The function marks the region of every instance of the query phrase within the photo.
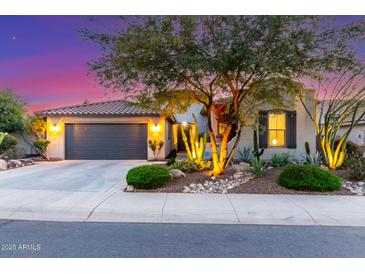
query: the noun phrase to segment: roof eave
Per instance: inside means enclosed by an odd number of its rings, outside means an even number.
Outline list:
[[[34,113],[36,116],[43,117],[98,117],[102,118],[113,117],[161,117],[161,115],[159,114],[51,114],[36,112]]]

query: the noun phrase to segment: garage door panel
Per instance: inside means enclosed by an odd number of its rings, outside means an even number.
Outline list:
[[[66,159],[147,159],[147,124],[66,124]]]

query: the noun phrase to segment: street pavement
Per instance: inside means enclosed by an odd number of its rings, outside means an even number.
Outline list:
[[[357,227],[288,226],[262,225],[224,225],[192,224],[160,224],[138,223],[79,223],[24,221],[2,220],[0,224],[0,257],[72,257],[83,258],[87,257],[142,258],[197,258],[246,257],[308,257],[312,258],[325,257],[365,257],[365,228]]]

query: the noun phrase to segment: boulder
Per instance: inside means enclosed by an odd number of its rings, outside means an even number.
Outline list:
[[[177,179],[179,178],[186,177],[185,173],[178,169],[172,169],[171,168],[170,173],[173,179]]]
[[[133,192],[134,190],[134,186],[132,185],[127,185],[126,190],[124,191],[129,192]]]
[[[325,165],[320,165],[320,168],[324,170],[329,170],[328,167],[324,166]]]
[[[22,165],[30,166],[28,165],[33,165],[34,163],[32,159],[30,158],[26,159],[20,159],[20,161],[24,164]]]
[[[0,160],[0,170],[6,170],[7,168],[7,162],[5,160],[1,159]]]
[[[21,161],[17,160],[9,160],[8,163],[8,167],[11,168],[15,168],[22,167],[23,165]]]
[[[189,193],[191,190],[189,187],[185,186],[184,187],[183,193]]]

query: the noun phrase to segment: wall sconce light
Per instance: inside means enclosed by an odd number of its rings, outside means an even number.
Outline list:
[[[60,126],[57,124],[54,124],[50,125],[50,131],[53,132],[59,132],[60,130]]]
[[[161,126],[156,123],[157,124],[152,125],[151,128],[152,132],[159,132],[161,130]]]

